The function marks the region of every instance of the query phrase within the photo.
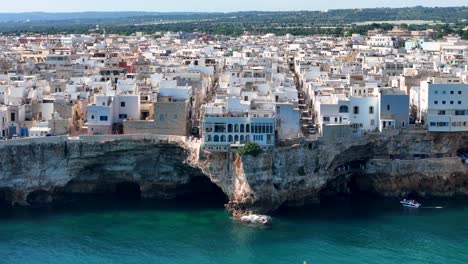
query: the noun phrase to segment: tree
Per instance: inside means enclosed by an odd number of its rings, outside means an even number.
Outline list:
[[[254,142],[247,142],[243,147],[239,148],[238,153],[241,156],[250,155],[255,157],[263,153],[263,149],[260,146],[260,145]]]

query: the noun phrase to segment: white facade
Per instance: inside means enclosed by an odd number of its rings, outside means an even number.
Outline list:
[[[350,113],[349,113],[351,125],[354,133],[372,132],[378,129],[380,124],[380,96],[371,96],[367,97],[350,97]]]
[[[139,120],[140,116],[140,99],[138,95],[118,95],[113,98],[112,108],[113,116],[113,123],[122,123],[125,119],[134,120]]]
[[[275,144],[275,117],[267,118],[232,117],[205,117],[203,124],[203,128],[202,132],[203,138],[203,149],[211,151],[228,151],[231,144],[243,144],[246,142],[254,142],[263,147],[273,147]]]
[[[95,96],[95,105],[87,105],[87,121],[86,125],[88,126],[88,133],[93,134],[109,134],[112,132],[113,116],[112,101],[112,97],[104,96]]]
[[[392,37],[388,36],[381,35],[377,35],[377,36],[371,36],[367,42],[368,45],[375,47],[392,47],[394,44],[394,40],[393,42]]]

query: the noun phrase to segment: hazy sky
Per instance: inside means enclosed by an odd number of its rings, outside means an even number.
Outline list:
[[[163,12],[174,11],[195,11],[210,12],[214,11],[219,12],[254,10],[260,10],[264,11],[269,10],[317,10],[347,8],[384,7],[400,7],[420,5],[427,6],[457,6],[468,5],[468,0],[327,0],[223,0],[18,0],[14,1],[8,0],[0,0],[1,7],[0,12],[25,12],[36,11],[59,12],[98,11],[159,11]]]

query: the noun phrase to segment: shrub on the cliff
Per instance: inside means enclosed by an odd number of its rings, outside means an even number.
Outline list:
[[[262,153],[263,153],[263,149],[260,146],[260,145],[254,142],[247,142],[243,147],[239,148],[238,153],[240,156],[249,155],[256,157]]]

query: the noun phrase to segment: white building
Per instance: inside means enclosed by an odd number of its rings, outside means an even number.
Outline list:
[[[359,134],[366,132],[372,132],[378,130],[380,123],[380,95],[375,96],[359,97],[350,96],[350,113],[349,113],[351,125],[354,133]]]
[[[87,121],[86,125],[88,128],[88,134],[112,134],[113,114],[112,101],[112,97],[108,96],[96,95],[95,98],[95,104],[89,105],[87,107]]]
[[[210,151],[228,151],[231,144],[243,144],[246,142],[254,142],[263,147],[273,147],[275,144],[275,117],[264,118],[246,117],[205,117],[203,124],[203,149]]]

